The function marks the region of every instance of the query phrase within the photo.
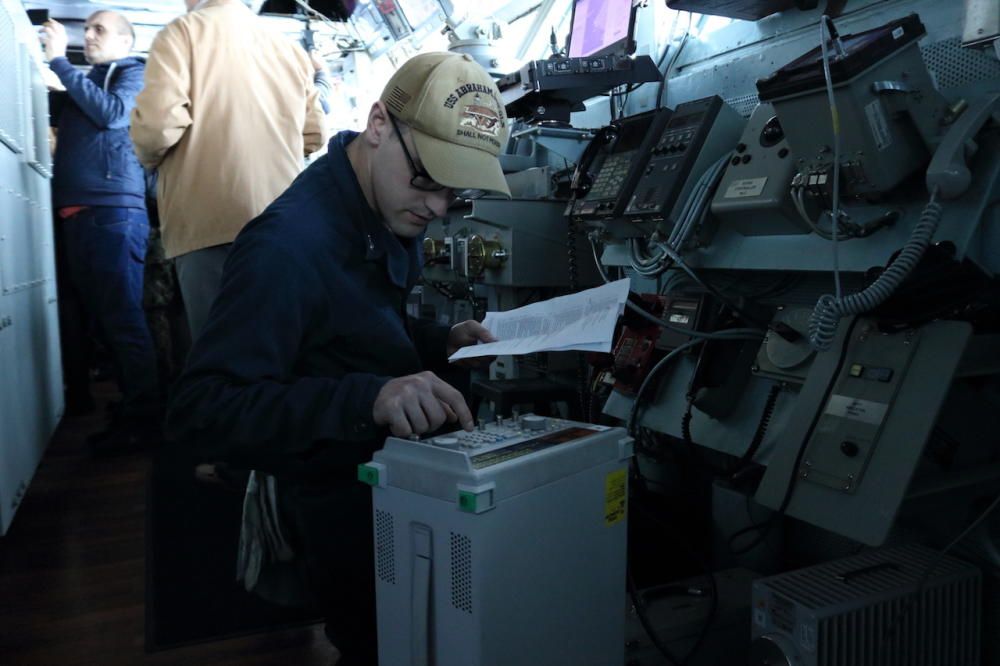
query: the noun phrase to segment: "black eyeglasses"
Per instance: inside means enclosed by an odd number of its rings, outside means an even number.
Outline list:
[[[456,199],[478,199],[486,194],[486,190],[474,189],[460,189],[449,188],[437,182],[425,171],[418,169],[414,160],[406,146],[402,133],[393,115],[388,114],[391,123],[398,136],[402,150],[413,174],[410,181],[410,186],[418,190],[426,192],[439,192],[447,189],[451,189]]]

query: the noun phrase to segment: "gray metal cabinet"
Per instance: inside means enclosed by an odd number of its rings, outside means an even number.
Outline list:
[[[37,35],[19,2],[0,0],[0,534],[6,533],[64,408],[63,401],[51,202],[47,91],[41,77],[42,60]]]

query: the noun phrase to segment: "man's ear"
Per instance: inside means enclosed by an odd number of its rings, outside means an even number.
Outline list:
[[[383,101],[375,101],[371,107],[368,118],[366,131],[370,143],[375,147],[388,140],[391,135],[392,127],[389,117],[389,112]]]

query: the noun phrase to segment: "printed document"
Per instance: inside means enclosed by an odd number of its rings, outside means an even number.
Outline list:
[[[578,350],[583,351],[610,352],[616,323],[624,310],[629,291],[629,279],[625,278],[602,286],[532,304],[509,311],[487,313],[483,323],[498,341],[464,347],[450,357],[450,361],[480,356],[518,355],[544,351]]]

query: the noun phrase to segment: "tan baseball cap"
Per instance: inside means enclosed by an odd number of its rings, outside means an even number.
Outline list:
[[[436,52],[417,55],[402,65],[389,80],[380,98],[394,116],[410,127],[420,159],[428,173],[437,183],[452,188],[485,190],[511,196],[497,157],[505,145],[507,137],[507,119],[498,88],[487,72],[467,54]]]

